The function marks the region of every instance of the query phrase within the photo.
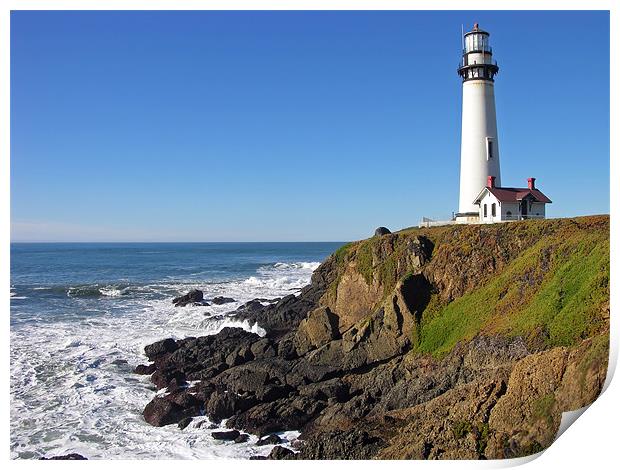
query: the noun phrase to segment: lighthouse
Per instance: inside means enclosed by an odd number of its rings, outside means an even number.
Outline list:
[[[463,35],[463,43],[462,58],[458,68],[458,73],[462,79],[462,117],[460,167],[459,211],[455,216],[457,222],[468,223],[479,221],[479,207],[475,201],[482,188],[486,187],[491,176],[496,186],[501,186],[499,144],[498,140],[494,88],[494,80],[499,69],[493,55],[489,40],[489,33],[481,29],[476,22],[472,30]]]
[[[489,33],[482,30],[476,22],[471,31],[463,34],[461,61],[457,70],[462,80],[462,118],[461,141],[459,211],[449,220],[440,220],[423,217],[420,226],[426,227],[453,224],[486,224],[546,218],[546,205],[552,202],[537,186],[534,177],[527,178],[528,187],[505,187],[501,185],[500,160],[494,93],[494,80],[499,70],[490,46]]]

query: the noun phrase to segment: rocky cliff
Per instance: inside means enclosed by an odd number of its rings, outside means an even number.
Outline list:
[[[264,338],[238,329],[226,329],[214,336],[159,341],[144,350],[152,364],[141,368],[159,388],[167,388],[168,394],[154,398],[143,411],[146,420],[156,426],[174,423],[204,412],[213,420],[227,419],[227,426],[261,435],[294,428],[302,431],[299,453],[274,452],[274,458],[504,458],[527,455],[551,445],[563,412],[589,405],[600,393],[607,369],[609,312],[609,219],[606,215],[571,219],[544,220],[482,226],[455,226],[404,230],[345,245],[324,262],[298,296],[289,296],[267,306],[254,300],[237,310],[236,316],[256,322],[268,332]]]

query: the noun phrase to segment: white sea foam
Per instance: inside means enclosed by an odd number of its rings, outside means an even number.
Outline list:
[[[23,300],[29,298],[26,296],[21,296],[16,294],[14,286],[10,286],[10,300]]]
[[[231,312],[244,303],[255,298],[279,298],[306,285],[318,263],[278,263],[258,270],[255,276],[242,281],[225,283],[163,283],[144,286],[75,286],[72,292],[77,301],[87,300],[96,303],[104,313],[79,319],[62,318],[55,322],[30,322],[11,329],[11,458],[33,458],[77,452],[92,459],[132,459],[247,458],[252,455],[267,455],[273,446],[255,446],[257,436],[242,444],[225,443],[211,439],[211,431],[205,426],[198,428],[196,423],[207,418],[201,417],[183,431],[174,425],[157,428],[148,425],[142,417],[142,410],[155,394],[148,377],[134,375],[132,369],[147,360],[143,353],[144,346],[166,337],[178,338],[216,333],[226,326],[237,326],[264,336],[265,331],[258,325],[237,320]],[[235,298],[231,304],[174,308],[170,298],[195,287],[203,289],[206,299],[222,295]],[[285,444],[293,441],[299,433],[282,433]],[[106,298],[97,298],[95,289]]]
[[[99,292],[104,296],[116,297],[124,294],[125,289],[121,289],[113,287],[103,287],[99,289]]]

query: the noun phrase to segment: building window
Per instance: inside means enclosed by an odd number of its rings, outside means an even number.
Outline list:
[[[512,217],[512,213],[511,211],[507,211],[506,214],[506,216],[508,220]]]
[[[496,205],[494,202],[491,206],[491,213],[492,217],[495,217],[496,215]]]
[[[483,217],[486,218],[487,216],[487,204],[484,204],[483,209]]]
[[[493,139],[491,138],[487,138],[487,159],[489,160],[494,158],[494,152]]]

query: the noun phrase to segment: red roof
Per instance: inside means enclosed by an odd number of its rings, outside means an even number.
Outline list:
[[[552,201],[540,191],[537,189],[522,188],[488,187],[486,188],[501,202],[517,202],[523,200],[526,196],[531,195],[536,202],[547,203],[551,203]]]

